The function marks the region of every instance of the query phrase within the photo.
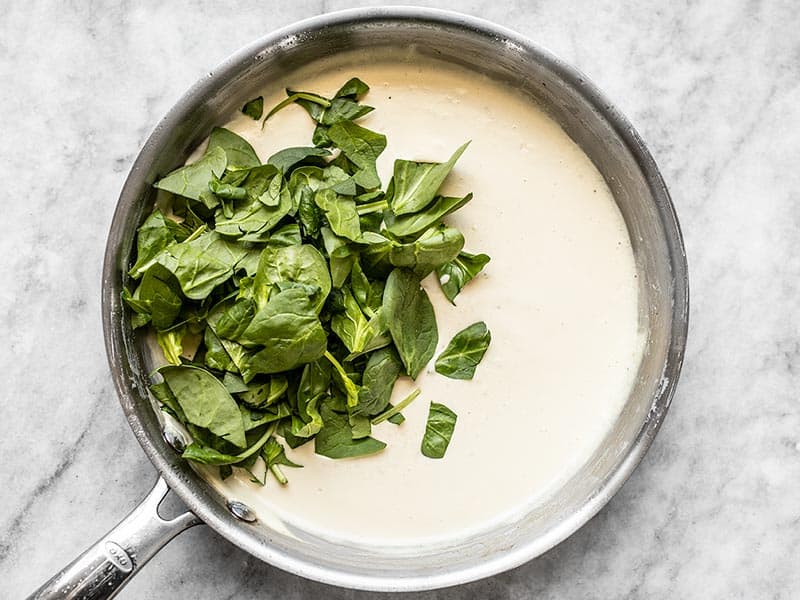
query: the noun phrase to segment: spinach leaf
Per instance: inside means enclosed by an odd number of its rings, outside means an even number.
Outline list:
[[[354,383],[342,366],[331,353],[326,350],[324,354],[325,358],[329,361],[334,368],[333,374],[334,372],[346,394],[346,403],[348,408],[353,408],[358,404],[359,390],[358,386]]]
[[[385,213],[384,217],[388,231],[395,236],[402,237],[418,234],[439,222],[445,216],[459,209],[472,199],[471,192],[462,198],[437,196],[430,205],[419,212],[404,215],[397,217],[390,210]]]
[[[377,173],[376,160],[386,147],[386,137],[382,135],[359,126],[350,121],[341,121],[331,126],[327,133],[330,139],[359,170],[352,179],[362,187],[368,189],[380,187],[380,180]]]
[[[354,241],[359,239],[361,235],[360,222],[355,203],[352,198],[339,195],[332,189],[323,189],[316,192],[314,199],[315,203],[324,213],[333,232],[340,236]]]
[[[204,364],[211,369],[222,371],[229,371],[235,373],[239,372],[239,368],[233,360],[222,341],[216,334],[211,326],[207,326],[204,332],[204,345],[205,349]]]
[[[239,376],[231,372],[226,370],[223,377],[223,384],[230,394],[236,394],[249,391],[249,386],[245,384]]]
[[[454,379],[472,379],[476,368],[482,359],[491,341],[491,334],[483,321],[473,324],[457,333],[436,360],[435,369],[438,373]]]
[[[438,341],[438,333],[434,311],[426,292],[421,288],[419,278],[406,269],[395,269],[390,274],[387,280],[383,298],[383,306],[392,338],[409,376],[415,379],[419,373],[432,358]]]
[[[183,225],[165,217],[157,207],[147,218],[137,231],[137,260],[128,274],[137,279],[154,263],[157,256],[171,243],[184,241],[191,232]]]
[[[254,410],[245,406],[239,406],[242,417],[244,427],[246,432],[252,431],[266,424],[272,423],[291,415],[291,410],[286,403],[281,403],[271,409],[262,412]]]
[[[318,160],[331,154],[329,150],[323,148],[311,147],[291,147],[282,150],[274,154],[268,159],[267,163],[273,165],[285,174],[294,166],[311,158],[317,158]]]
[[[177,365],[181,365],[181,356],[183,349],[182,343],[186,332],[186,327],[181,327],[168,331],[158,331],[156,336],[157,342],[169,364]]]
[[[258,296],[262,298],[269,297],[269,291],[264,288],[274,289],[280,282],[290,282],[304,285],[316,291],[310,297],[316,313],[320,312],[331,289],[331,281],[327,264],[324,258],[316,248],[310,245],[297,245],[277,246],[270,244],[263,249],[260,257],[258,270],[254,282],[254,287]]]
[[[334,314],[331,320],[331,329],[341,340],[352,354],[361,352],[374,333],[370,330],[368,321],[364,316],[359,305],[348,288],[343,286],[342,291],[344,299],[344,311]]]
[[[150,385],[150,390],[153,395],[161,404],[162,410],[170,414],[182,423],[186,423],[187,419],[177,400],[170,390],[166,382],[159,383]]]
[[[189,423],[205,428],[241,449],[246,446],[245,433],[240,411],[236,403],[220,381],[209,372],[201,368],[192,366],[165,366],[158,371],[181,407]]]
[[[374,110],[372,106],[363,105],[349,98],[342,97],[331,100],[331,105],[323,111],[320,121],[321,125],[327,126],[346,121],[353,121],[366,115]]]
[[[389,250],[389,260],[392,265],[413,270],[416,275],[422,278],[456,257],[463,247],[465,239],[459,230],[442,225],[428,230],[419,237],[416,241],[404,244],[392,243]]]
[[[327,345],[327,337],[314,308],[304,291],[296,286],[272,295],[263,309],[259,310],[238,341],[244,345],[263,346],[255,354],[246,358],[247,370],[253,374],[261,373],[268,374],[286,371],[320,358],[325,352]]]
[[[418,212],[428,206],[431,202],[458,159],[466,149],[469,141],[456,150],[446,163],[430,163],[401,160],[395,161],[393,177],[387,197],[392,210],[397,216]]]
[[[370,89],[367,84],[357,77],[353,77],[344,84],[341,87],[334,96],[334,98],[344,98],[359,99],[365,95]]]
[[[384,449],[387,444],[371,437],[365,437],[354,440],[352,430],[347,416],[332,411],[327,405],[322,404],[321,413],[324,425],[315,438],[315,453],[324,456],[335,459],[350,458],[373,454]]]
[[[302,243],[302,239],[299,225],[296,223],[290,223],[280,227],[272,232],[267,243],[271,246],[283,246],[283,247],[299,245]]]
[[[263,96],[260,96],[249,101],[242,107],[241,112],[254,120],[258,120],[262,117],[264,102]]]
[[[328,394],[331,376],[329,364],[321,361],[316,361],[306,365],[301,376],[297,392],[297,416],[293,415],[291,432],[294,436],[307,438],[316,435],[322,426],[323,422],[317,407]]]
[[[384,285],[382,281],[371,283],[363,271],[360,265],[360,261],[356,258],[351,269],[350,280],[353,295],[361,308],[367,316],[371,318],[375,316],[381,305]]]
[[[223,150],[226,156],[228,169],[246,169],[259,166],[261,163],[255,151],[249,143],[245,139],[233,132],[225,128],[217,127],[212,130],[209,139],[207,153],[214,151],[219,148]]]
[[[228,200],[244,200],[248,198],[248,193],[246,188],[235,186],[225,182],[215,177],[208,183],[209,190],[216,196]]]
[[[137,299],[141,306],[146,307],[154,327],[159,331],[167,329],[173,325],[181,310],[182,302],[179,283],[170,271],[156,262],[145,273],[139,286]]]
[[[454,300],[466,284],[474,278],[484,267],[490,261],[490,257],[485,254],[474,255],[461,251],[454,259],[440,266],[436,269],[441,288],[445,295],[452,304],[455,304]]]
[[[369,357],[362,378],[362,385],[359,392],[359,399],[357,408],[360,413],[369,416],[379,413],[388,406],[396,380],[403,370],[403,365],[394,347],[385,347],[372,353]]]
[[[242,241],[267,241],[269,232],[291,211],[292,207],[291,197],[286,188],[281,188],[277,196],[273,196],[268,188],[266,192],[257,198],[252,198],[247,202],[239,206],[230,217],[225,217],[223,213],[218,212],[215,229],[217,233],[229,237],[238,238]],[[272,204],[275,200],[278,204]],[[264,202],[270,202],[269,206]]]
[[[398,425],[399,425],[405,421],[405,417],[400,413],[396,413],[387,419],[387,421],[393,424]]]
[[[225,150],[218,147],[214,148],[210,147],[198,161],[177,169],[155,183],[154,187],[185,197],[199,201],[202,194],[208,193],[208,185],[214,176],[222,177],[227,165],[227,156]]]
[[[371,433],[371,424],[370,419],[366,416],[353,411],[356,409],[354,409],[348,413],[348,419],[351,429],[352,438],[355,440],[368,437]]]
[[[245,331],[255,315],[256,309],[254,301],[249,298],[238,298],[221,312],[216,319],[214,325],[214,332],[221,337],[234,340],[239,338]]]
[[[246,460],[257,453],[267,442],[274,430],[270,428],[253,444],[244,451],[236,455],[232,455],[220,452],[213,448],[204,446],[195,442],[189,445],[184,451],[182,455],[183,458],[196,462],[209,465],[234,465]]]
[[[437,459],[443,458],[445,454],[452,437],[457,419],[457,415],[450,409],[442,404],[431,402],[425,431],[421,446],[421,451],[424,456]]]
[[[333,288],[341,288],[349,275],[356,257],[351,251],[348,245],[348,240],[337,236],[329,227],[323,227],[319,230],[322,236],[325,249],[329,257],[329,262]]]
[[[185,296],[193,300],[201,300],[207,297],[214,288],[228,280],[232,275],[237,264],[246,254],[246,250],[240,245],[227,241],[215,231],[202,233],[194,239],[188,239],[184,242],[173,244],[165,249],[158,257],[158,262],[174,274],[178,281]]]
[[[238,398],[247,405],[253,408],[262,409],[270,406],[274,404],[283,397],[288,389],[288,381],[285,376],[277,375],[273,375],[267,383],[249,384],[247,390],[239,393]]]

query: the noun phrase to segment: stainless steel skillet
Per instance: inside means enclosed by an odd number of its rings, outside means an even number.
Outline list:
[[[443,11],[415,8],[383,8],[339,12],[308,20],[270,34],[233,55],[186,94],[156,128],[139,155],[122,190],[109,235],[103,275],[103,321],[109,363],[124,412],[140,444],[161,475],[152,493],[118,526],[34,594],[34,598],[111,598],[170,538],[202,521],[255,557],[302,576],[339,586],[384,591],[419,590],[460,584],[510,569],[552,548],[595,515],[624,483],[651,443],[668,409],[682,364],[688,323],[688,285],[686,259],[679,228],[666,187],[650,154],[628,121],[580,73],[515,33],[478,19]],[[640,320],[648,334],[647,347],[635,385],[617,422],[591,460],[546,504],[535,507],[521,519],[444,544],[386,548],[331,543],[313,531],[295,529],[289,534],[270,528],[247,507],[220,496],[187,465],[164,439],[162,422],[147,393],[149,368],[142,341],[132,334],[119,296],[132,253],[134,232],[152,206],[152,181],[185,161],[193,148],[268,81],[321,57],[352,49],[406,48],[412,45],[420,52],[471,69],[518,89],[544,108],[587,153],[607,180],[626,222],[634,250],[640,282]],[[169,522],[159,518],[156,507],[170,488],[184,501],[190,511]]]

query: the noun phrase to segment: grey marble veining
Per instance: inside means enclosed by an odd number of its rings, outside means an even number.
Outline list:
[[[794,2],[681,2],[657,4],[622,1],[500,3],[473,1],[425,3],[481,16],[516,29],[580,68],[629,116],[651,148],[671,190],[685,234],[691,272],[692,304],[690,342],[681,383],[665,425],[641,466],[605,510],[571,538],[541,558],[494,578],[452,589],[406,596],[410,598],[797,598],[800,594],[800,403],[797,392],[800,363],[800,323],[796,309],[800,283],[800,7]],[[296,19],[368,2],[310,1],[146,2],[5,3],[0,22],[0,113],[3,117],[0,173],[5,192],[0,220],[0,361],[4,436],[0,436],[0,598],[21,598],[113,525],[145,495],[156,476],[119,411],[105,360],[100,323],[100,274],[105,238],[119,189],[134,157],[149,132],[184,90],[239,46]],[[373,596],[308,582],[259,562],[201,526],[175,539],[129,586],[120,598],[365,598]]]

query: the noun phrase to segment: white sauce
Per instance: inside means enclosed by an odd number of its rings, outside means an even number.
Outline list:
[[[556,123],[525,99],[475,74],[418,58],[391,64],[373,59],[310,68],[288,81],[273,81],[264,95],[266,110],[284,98],[284,86],[331,95],[347,79],[356,74],[372,86],[365,102],[377,109],[359,123],[387,135],[388,145],[378,164],[385,187],[395,158],[443,161],[465,140],[473,140],[445,185],[451,196],[474,192],[474,200],[447,220],[465,233],[467,251],[488,253],[492,260],[479,278],[468,285],[451,307],[432,277],[424,283],[436,310],[440,339],[437,356],[455,333],[475,321],[484,320],[492,331],[492,344],[472,381],[455,381],[434,373],[432,363],[415,383],[403,380],[396,390],[395,402],[417,385],[423,393],[404,413],[406,420],[400,427],[384,422],[372,434],[388,444],[384,452],[371,457],[336,461],[314,455],[312,443],[287,454],[305,468],[285,470],[290,482],[283,488],[270,478],[265,488],[250,483],[243,472],[223,482],[210,475],[211,483],[227,496],[247,502],[263,520],[274,524],[282,521],[335,538],[386,545],[450,538],[467,529],[480,529],[543,501],[588,460],[618,416],[632,386],[643,349],[644,334],[638,328],[636,268],[625,224],[601,175],[587,157]],[[263,161],[283,147],[309,145],[313,127],[303,108],[291,106],[271,118],[262,134],[259,123],[239,114],[226,126],[249,139]],[[444,460],[426,459],[419,450],[430,401],[443,402],[458,414],[456,430]]]

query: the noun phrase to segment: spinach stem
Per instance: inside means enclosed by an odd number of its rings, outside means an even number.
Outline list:
[[[272,473],[281,485],[286,485],[288,482],[288,480],[280,468],[280,466],[275,464],[270,466],[269,468]]]
[[[184,243],[190,242],[197,238],[203,233],[207,230],[207,225],[203,223],[203,225],[194,230],[184,241]]]
[[[347,396],[347,406],[352,408],[358,404],[358,389],[354,382],[349,377],[340,363],[326,350],[324,354],[325,358],[330,362],[339,375],[344,385]]]
[[[272,435],[274,433],[277,423],[272,423],[267,429],[260,439],[249,448],[236,456],[238,462],[251,456],[255,453],[260,450]]]
[[[357,212],[359,216],[361,216],[388,209],[389,208],[388,201],[384,200],[381,200],[373,202],[364,204],[357,206]]]
[[[376,425],[388,419],[404,410],[420,393],[420,389],[416,389],[396,405],[379,414],[371,420],[372,425]]]
[[[273,115],[282,109],[300,99],[306,100],[317,104],[326,108],[330,106],[331,102],[319,96],[302,92],[297,92],[290,95],[278,104],[266,115],[262,124],[262,129],[263,129],[268,119]]]

